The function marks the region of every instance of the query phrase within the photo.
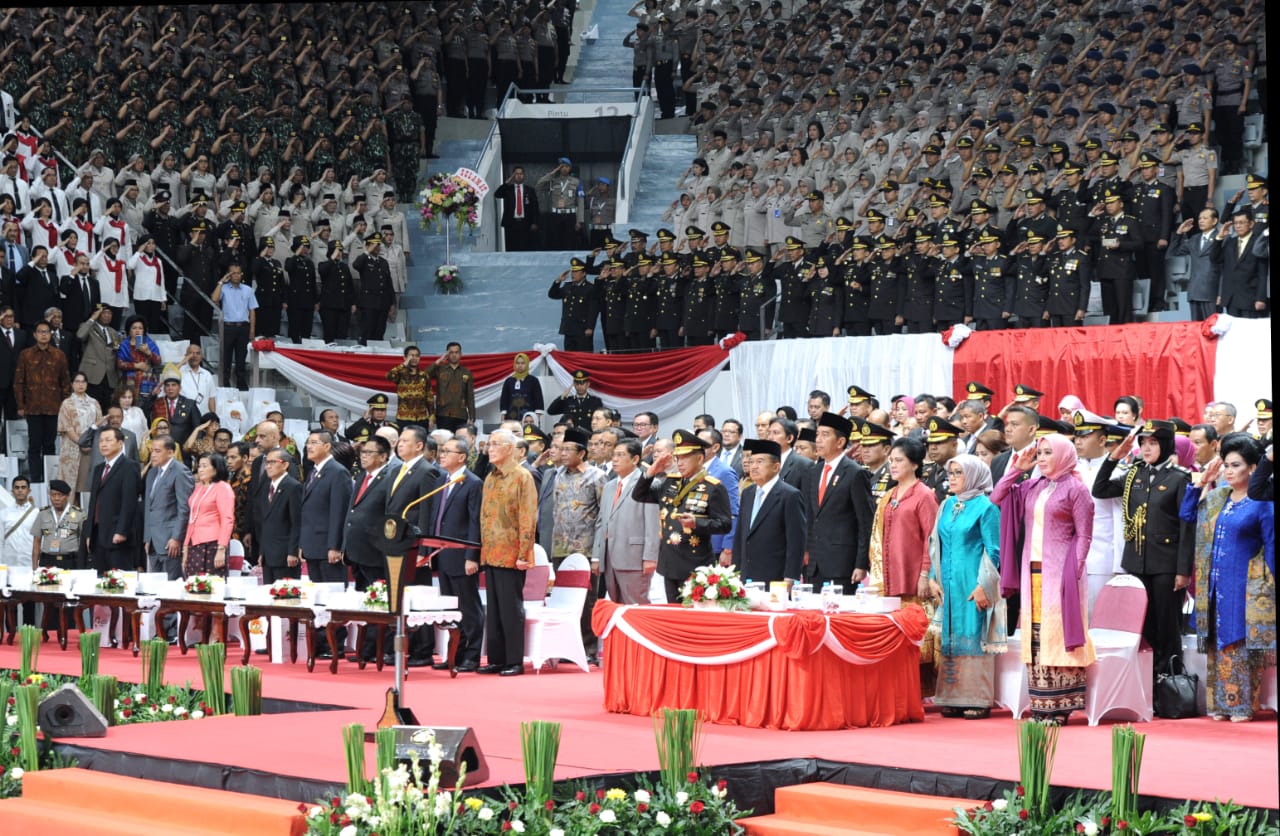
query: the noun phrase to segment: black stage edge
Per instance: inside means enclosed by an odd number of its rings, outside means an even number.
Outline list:
[[[977,776],[805,758],[704,767],[704,775],[728,781],[728,794],[742,810],[751,810],[754,816],[774,813],[774,790],[785,786],[821,782],[978,801],[995,800],[1014,788],[1015,782]],[[62,756],[76,759],[80,767],[133,777],[311,803],[346,791],[345,785],[224,765],[99,750],[70,743],[54,743],[54,747]],[[640,778],[654,785],[660,780],[658,772],[621,772],[589,776],[556,783],[559,790],[569,786],[593,788],[634,787]],[[1142,794],[1139,809],[1167,811],[1187,800]],[[1051,789],[1052,802],[1059,805],[1078,789],[1053,785]],[[1280,810],[1256,808],[1270,822],[1280,821]],[[498,787],[475,790],[499,798]]]

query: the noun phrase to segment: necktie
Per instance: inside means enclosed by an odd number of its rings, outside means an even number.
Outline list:
[[[439,535],[442,524],[443,516],[445,508],[452,490],[452,484],[443,492],[436,516],[435,523],[434,533]]]
[[[313,485],[317,481],[320,475],[321,467],[317,466],[314,470],[311,477],[310,481]]]
[[[100,481],[100,484],[105,482],[108,476],[111,469],[111,465],[108,461],[108,463],[104,463],[104,467]]]
[[[56,195],[51,192],[50,195],[50,200],[53,206],[55,221],[60,225],[62,221],[60,207],[60,203],[57,199]]]
[[[518,219],[523,219],[524,215],[522,191],[522,185],[516,185],[515,198],[515,217]]]
[[[8,343],[10,348],[14,348],[14,343],[12,331],[11,329],[5,329],[6,339]]]
[[[762,488],[757,488],[755,497],[749,522],[749,528],[753,526],[757,516],[762,506],[765,497],[765,493]]]
[[[1209,235],[1202,235],[1201,254],[1205,253],[1207,251],[1209,243]]]
[[[276,491],[276,487],[273,483],[269,489],[268,499],[269,503],[273,502]]]
[[[15,253],[13,245],[10,243],[6,245],[6,266],[13,271],[15,269],[14,264]]]
[[[355,502],[352,504],[357,504],[359,503],[372,480],[373,476],[371,473],[366,473],[364,479],[356,496]]]
[[[175,411],[176,405],[174,400],[170,400],[168,403],[168,407],[169,417],[172,418]]]
[[[620,500],[623,479],[620,477],[615,480],[617,483],[615,490],[612,507],[616,508]]]
[[[818,502],[820,506],[823,501],[827,487],[829,475],[831,471],[831,467],[830,463],[826,463],[824,466],[818,492]]]
[[[391,492],[393,495],[399,485],[409,470],[409,466],[407,463],[402,465],[392,486]]]
[[[1238,259],[1243,257],[1245,253],[1245,239],[1241,238],[1238,242]]]

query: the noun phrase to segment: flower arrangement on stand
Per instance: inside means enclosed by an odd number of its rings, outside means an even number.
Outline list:
[[[453,174],[437,173],[430,178],[419,194],[419,203],[421,228],[426,231],[442,232],[446,220],[452,219],[460,239],[464,229],[472,230],[478,225],[479,219],[478,209],[480,198],[475,188],[463,178]]]
[[[362,603],[365,608],[386,610],[389,606],[388,591],[387,585],[385,581],[378,580],[373,582],[367,589]]]
[[[39,567],[35,572],[33,576],[33,585],[38,586],[48,586],[57,585],[62,582],[63,576],[62,571],[51,567]]]
[[[435,287],[438,293],[448,295],[459,293],[465,288],[459,276],[459,269],[455,264],[445,263],[436,268]]]
[[[715,608],[727,610],[746,610],[751,608],[740,575],[735,567],[723,567],[715,565],[697,567],[686,581],[681,591],[681,603],[687,607]]]
[[[268,593],[273,600],[292,600],[301,598],[302,591],[299,582],[293,579],[281,579],[274,582],[269,588]]]
[[[207,574],[196,574],[188,578],[184,583],[184,588],[186,592],[193,594],[212,594],[214,590],[214,576]]]
[[[123,593],[126,589],[126,583],[122,570],[112,569],[104,573],[101,579],[97,582],[96,587],[97,590],[109,593]]]

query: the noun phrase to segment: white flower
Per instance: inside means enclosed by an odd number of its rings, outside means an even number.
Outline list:
[[[552,828],[549,832],[548,836],[565,836],[565,830],[558,828]]]
[[[185,715],[189,712],[185,707],[179,706],[173,709],[176,716],[181,716]]]
[[[1008,800],[1003,798],[992,800],[992,806],[995,811],[1004,811],[1008,805]]]
[[[671,817],[664,811],[658,811],[655,816],[655,820],[661,827],[665,828],[671,824]]]
[[[192,711],[190,715],[192,719],[200,719],[204,717],[204,713],[202,710],[196,709],[198,710]]]
[[[174,706],[166,703],[160,709],[162,713],[172,713],[174,710]]]
[[[634,792],[634,798],[637,803],[649,803],[651,799],[650,793],[647,790],[639,789]]]
[[[716,587],[708,587],[704,593],[704,597],[709,600],[715,600],[718,596],[718,592]]]
[[[525,833],[525,826],[523,822],[519,820],[513,820],[511,823],[511,828],[514,832],[519,833]]]
[[[16,715],[11,715],[6,718],[6,725],[10,726],[14,726],[18,724],[18,719]]]
[[[1098,832],[1098,825],[1092,821],[1088,821],[1084,823],[1084,831],[1085,836],[1097,836]]]
[[[616,821],[616,815],[612,809],[605,809],[600,812],[599,817],[602,822],[607,823],[612,823]]]
[[[340,836],[357,836],[358,831],[355,825],[349,825],[340,830]]]
[[[325,809],[320,806],[316,805],[311,807],[308,813],[308,818],[319,818],[325,815]]]
[[[436,816],[441,817],[448,815],[450,807],[450,798],[448,794],[440,793],[435,796],[434,805],[434,812]]]
[[[488,821],[492,819],[494,815],[494,813],[492,809],[488,807],[484,807],[477,813],[477,817],[482,821]]]
[[[24,774],[24,770],[19,767],[13,767],[10,771],[9,777],[13,780],[17,781],[22,779]]]
[[[679,791],[676,795],[676,799],[678,804],[683,805],[687,803],[689,797],[687,792]]]
[[[722,799],[727,796],[727,788],[719,788],[711,790],[717,797]]]

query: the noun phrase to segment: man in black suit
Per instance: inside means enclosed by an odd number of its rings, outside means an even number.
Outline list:
[[[793,448],[799,433],[799,429],[795,421],[781,416],[771,418],[767,431],[767,438],[779,445],[781,465],[780,477],[785,482],[798,490],[803,491],[806,475],[813,463],[796,453]]]
[[[151,422],[158,418],[165,418],[169,423],[171,436],[182,444],[191,435],[198,423],[201,413],[194,399],[181,395],[181,377],[176,373],[170,373],[164,377],[162,391],[158,392],[143,409]]]
[[[391,453],[388,440],[376,435],[357,443],[361,469],[352,493],[349,508],[345,513],[342,546],[347,562],[352,566],[357,591],[365,591],[374,581],[387,580],[383,555],[375,546],[381,536],[386,501],[392,478],[386,465]],[[366,661],[373,660],[375,652],[375,640],[372,631],[368,631],[360,655]]]
[[[408,513],[410,519],[423,531],[429,530],[432,502],[425,501],[409,508],[418,499],[441,484],[443,480],[440,469],[423,458],[428,436],[425,429],[417,425],[409,425],[401,431],[396,449],[401,465],[388,474],[391,482],[384,508],[385,515],[400,517]],[[430,627],[421,627],[412,632],[407,665],[415,667],[431,665],[434,629]],[[416,571],[412,585],[431,585],[430,568],[422,567]],[[416,559],[416,550],[413,555],[407,555],[407,559]]]
[[[1004,438],[1009,448],[995,457],[991,463],[992,478],[997,481],[1002,478],[1011,460],[1025,449],[1034,445],[1039,419],[1038,413],[1032,408],[1016,404],[1007,408],[1004,420]],[[1038,476],[1038,471],[1034,470],[1026,478]]]
[[[54,306],[46,309],[44,319],[51,325],[51,346],[63,352],[67,359],[69,372],[73,379],[78,370],[81,351],[81,343],[73,331],[67,330],[64,326],[64,317],[61,308]]]
[[[258,563],[259,545],[257,539],[258,522],[255,518],[260,506],[260,495],[265,494],[268,480],[265,469],[266,456],[273,450],[280,449],[281,427],[272,421],[263,421],[256,426],[255,443],[261,453],[253,462],[250,473],[248,512],[249,516],[249,532],[244,541],[247,563]],[[295,463],[287,469],[292,477],[298,480],[300,473]]]
[[[804,576],[815,585],[828,581],[843,585],[860,583],[869,571],[869,544],[874,512],[869,476],[865,468],[849,459],[845,454],[853,424],[846,418],[830,411],[821,416],[816,432],[815,445],[820,458],[810,471],[803,490],[808,527],[807,556]]]
[[[19,306],[17,313],[18,321],[29,329],[44,318],[44,310],[60,303],[59,282],[55,268],[49,262],[49,252],[47,247],[38,244],[32,251],[31,261],[15,275],[14,290]]]
[[[743,579],[766,582],[800,579],[807,535],[805,515],[801,492],[779,478],[781,450],[777,443],[769,440],[746,439],[742,443],[746,472],[753,483],[742,492],[739,518],[733,545],[733,554],[737,558]]]
[[[479,543],[480,538],[479,515],[484,482],[466,467],[469,447],[465,440],[456,437],[443,443],[439,450],[439,462],[450,485],[432,501],[431,526],[424,530],[429,534]],[[485,616],[479,593],[479,553],[477,549],[444,549],[435,556],[434,565],[439,577],[441,594],[458,596],[462,618],[455,667],[459,672],[478,671]],[[441,671],[448,668],[448,661],[443,659],[432,667]]]
[[[503,211],[501,221],[505,234],[505,250],[509,252],[524,251],[535,249],[538,226],[539,208],[536,193],[536,189],[525,183],[525,169],[521,166],[515,166],[507,180],[495,190],[495,197],[503,201]]]
[[[285,450],[276,447],[263,456],[262,486],[254,498],[253,535],[259,549],[263,583],[270,584],[280,579],[301,577],[300,535],[301,531],[302,484],[288,473],[294,461]]]
[[[349,471],[332,457],[333,440],[327,431],[316,431],[308,436],[305,446],[305,454],[312,467],[303,489],[299,544],[312,581],[346,583],[347,570],[343,560],[342,546],[345,530],[345,518],[351,501],[352,483]],[[324,659],[330,652],[326,638],[321,638],[319,656]],[[345,645],[345,627],[338,630],[339,648]]]
[[[1260,318],[1266,316],[1269,306],[1269,285],[1268,260],[1257,257],[1253,246],[1256,238],[1252,209],[1243,206],[1234,213],[1231,224],[1235,236],[1227,238],[1227,225],[1223,225],[1216,238],[1221,244],[1222,271],[1219,304],[1230,315],[1243,318]]]
[[[92,316],[101,300],[100,289],[96,278],[90,271],[88,256],[82,253],[77,255],[74,268],[70,274],[62,278],[59,288],[62,301],[60,305],[64,314],[65,327],[74,334],[81,324]]]
[[[110,568],[131,571],[137,568],[138,551],[134,542],[135,524],[141,480],[139,463],[124,454],[124,433],[119,428],[107,427],[99,433],[98,446],[104,462],[93,469],[90,479],[91,494],[86,514],[89,521],[87,551],[92,557],[94,569],[101,574]]]
[[[17,417],[17,403],[13,387],[19,353],[31,344],[29,333],[16,326],[15,311],[11,305],[3,304],[0,308],[0,454],[6,451],[6,422]]]

